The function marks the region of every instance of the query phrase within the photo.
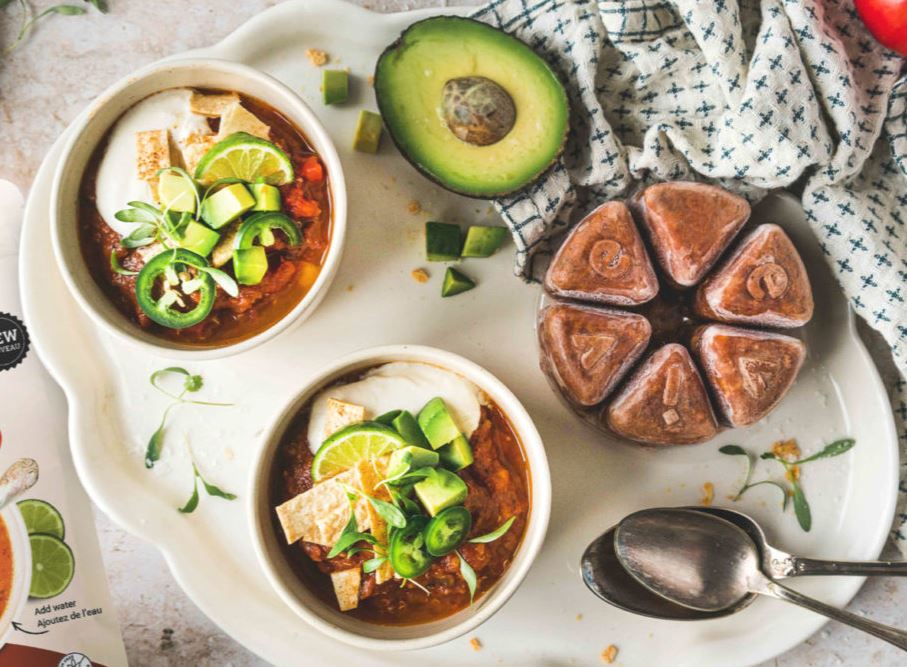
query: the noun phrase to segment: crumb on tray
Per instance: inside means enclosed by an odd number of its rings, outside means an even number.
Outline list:
[[[408,203],[407,208],[408,212],[414,215],[418,214],[422,212],[422,208],[420,202],[416,200],[412,200]]]
[[[306,55],[312,65],[318,67],[325,65],[329,60],[329,56],[325,51],[318,49],[310,48],[306,50]]]
[[[480,651],[482,648],[482,642],[476,637],[470,638],[470,645],[474,651]]]
[[[615,644],[610,644],[606,649],[602,651],[601,655],[601,659],[604,663],[608,664],[612,664],[615,660],[618,654],[618,649]]]
[[[430,276],[428,272],[423,268],[416,268],[411,271],[411,277],[417,282],[421,284],[428,282]]]
[[[714,487],[713,483],[709,482],[705,482],[703,485],[703,495],[701,499],[701,505],[706,506],[706,507],[711,506],[714,499]]]
[[[799,459],[801,455],[801,451],[796,440],[794,439],[790,439],[786,440],[779,440],[772,445],[771,452],[777,457],[786,461],[795,461]]]

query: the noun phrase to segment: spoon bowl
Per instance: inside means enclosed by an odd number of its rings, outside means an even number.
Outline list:
[[[764,571],[758,547],[748,533],[733,523],[717,516],[683,508],[642,510],[627,517],[617,525],[614,536],[614,548],[618,561],[630,575],[649,590],[681,606],[707,612],[716,612],[738,605],[752,593],[768,596],[794,604],[873,635],[907,652],[907,632],[868,619],[864,617],[821,602],[780,584]],[[865,563],[846,566],[865,568]]]
[[[710,612],[695,610],[673,603],[654,593],[628,574],[618,559],[614,546],[615,525],[588,544],[581,559],[581,575],[586,586],[599,598],[617,608],[636,614],[658,619],[689,621],[713,619],[731,615],[745,608],[756,598],[755,594],[748,595],[736,605],[718,611]],[[717,516],[738,525],[758,544],[765,542],[764,534],[758,524],[748,516],[737,511],[715,507],[686,507],[691,511],[701,512]]]
[[[699,611],[716,612],[738,606],[752,591],[753,573],[760,573],[761,564],[757,547],[749,535],[734,524],[719,517],[685,509],[657,509],[637,512],[624,519],[616,528],[614,541],[617,558],[629,574],[649,590],[682,606]]]

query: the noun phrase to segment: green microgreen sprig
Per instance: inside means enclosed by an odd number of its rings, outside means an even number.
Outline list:
[[[238,497],[234,494],[226,491],[215,485],[210,483],[203,477],[199,471],[196,463],[192,459],[193,477],[193,493],[183,507],[178,508],[179,512],[186,514],[193,513],[199,504],[200,496],[197,483],[201,481],[202,486],[208,495],[221,498],[227,500],[233,500]]]
[[[151,374],[149,380],[152,387],[174,400],[164,411],[159,425],[150,438],[146,448],[145,461],[145,467],[151,469],[160,457],[164,443],[166,421],[172,409],[179,405],[190,404],[215,407],[227,407],[233,405],[229,403],[222,403],[194,400],[185,398],[186,394],[198,392],[204,385],[202,376],[193,374],[181,367],[169,367],[158,370]],[[179,376],[183,378],[182,389],[178,394],[172,392],[162,385],[161,381],[168,376]]]
[[[110,256],[110,267],[117,274],[125,276],[133,276],[138,275],[139,272],[126,269],[121,264],[116,249],[112,249]]]
[[[20,8],[22,16],[19,30],[15,39],[5,48],[0,55],[5,56],[9,55],[20,46],[37,23],[43,19],[52,15],[73,16],[84,15],[88,11],[83,7],[70,4],[60,4],[52,6],[35,15],[29,4],[26,0],[18,0],[17,4]],[[106,0],[84,0],[89,4],[93,6],[102,13],[107,13],[108,7]],[[13,4],[13,0],[0,0],[0,9],[4,9]]]
[[[754,455],[738,445],[726,445],[718,449],[721,454],[746,457],[747,465],[744,483],[740,489],[731,499],[735,501],[739,500],[745,492],[754,487],[765,484],[773,485],[782,491],[784,498],[781,511],[786,511],[789,499],[792,501],[796,518],[802,530],[810,532],[812,524],[812,512],[800,480],[800,469],[804,464],[841,455],[847,452],[855,446],[855,440],[851,438],[843,438],[829,444],[819,451],[807,457],[791,461],[777,455],[771,450],[762,453],[759,458],[763,460],[774,460],[781,464],[785,470],[784,482],[768,479],[755,482],[750,481],[753,469]]]

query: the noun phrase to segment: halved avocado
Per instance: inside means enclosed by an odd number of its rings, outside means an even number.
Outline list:
[[[389,133],[403,155],[425,175],[447,189],[472,197],[489,198],[510,194],[533,182],[554,162],[562,150],[568,129],[569,108],[566,92],[550,66],[526,44],[501,30],[466,17],[436,16],[413,24],[381,54],[375,69],[375,87],[378,104]]]

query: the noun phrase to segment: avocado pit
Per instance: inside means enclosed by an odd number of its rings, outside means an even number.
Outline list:
[[[464,142],[478,146],[486,146],[499,142],[510,132],[514,125],[516,117],[516,110],[512,97],[503,87],[488,78],[475,76],[454,78],[447,81],[443,88],[441,109],[443,118],[454,135]]]

